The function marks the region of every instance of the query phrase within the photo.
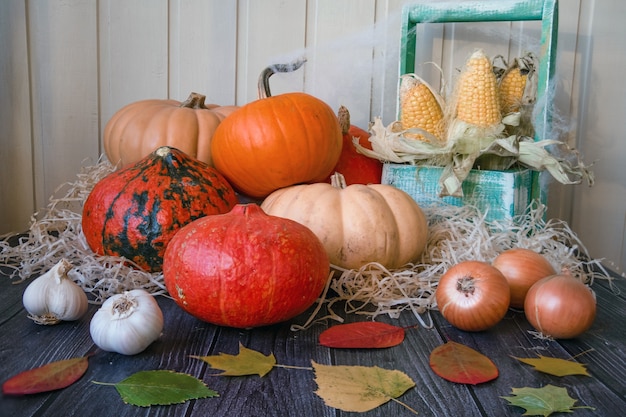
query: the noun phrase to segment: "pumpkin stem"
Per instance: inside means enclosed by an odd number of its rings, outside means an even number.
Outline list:
[[[181,103],[180,107],[183,107],[195,109],[208,109],[205,104],[206,96],[198,93],[192,92],[186,100],[182,103]]]
[[[264,69],[261,73],[259,77],[258,84],[258,95],[259,99],[271,97],[271,93],[269,85],[269,78],[276,73],[285,73],[292,72],[298,69],[306,62],[306,58],[301,58],[291,63],[285,64],[275,64],[268,67]]]
[[[335,188],[340,189],[344,189],[348,186],[347,185],[345,178],[341,173],[337,172],[335,172],[331,177],[331,185]]]
[[[338,111],[338,118],[340,126],[342,131],[342,135],[344,135],[348,134],[350,127],[350,115],[349,111],[345,106],[341,105]]]

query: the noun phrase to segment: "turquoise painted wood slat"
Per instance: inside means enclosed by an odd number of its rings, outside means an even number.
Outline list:
[[[401,29],[400,62],[399,75],[415,72],[415,53],[418,40],[415,28],[417,24],[424,23],[483,22],[504,21],[541,21],[542,25],[541,34],[541,50],[539,56],[538,83],[537,102],[542,103],[546,94],[550,94],[552,81],[555,71],[557,39],[558,35],[558,0],[488,0],[482,1],[447,2],[430,2],[410,4],[403,8]],[[552,116],[551,112],[552,106],[548,103],[544,103],[542,111],[537,114],[534,122],[536,134],[535,140],[548,138],[551,133]],[[538,200],[545,204],[547,200],[547,189],[541,186],[538,173],[534,173],[531,196],[533,200]]]

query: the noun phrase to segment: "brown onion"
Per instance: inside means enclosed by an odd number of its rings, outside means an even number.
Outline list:
[[[492,265],[501,271],[509,283],[511,294],[510,307],[523,309],[526,295],[531,286],[539,280],[548,276],[557,274],[557,272],[547,259],[543,256],[529,249],[521,248],[514,248],[505,251],[498,255],[493,262]]]
[[[577,337],[590,328],[594,321],[596,313],[596,299],[593,291],[579,280],[566,273],[561,273],[541,279],[531,287],[527,294],[524,307],[526,317],[532,326],[544,335],[557,339],[565,339]]]
[[[499,270],[487,263],[478,261],[464,261],[452,267],[440,278],[436,292],[436,299],[439,310],[446,320],[459,329],[467,331],[479,331],[487,329],[498,323],[505,315],[509,305],[510,297],[509,286],[505,278]]]

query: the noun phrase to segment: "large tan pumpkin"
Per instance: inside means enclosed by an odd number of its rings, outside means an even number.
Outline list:
[[[266,213],[296,221],[310,228],[322,242],[329,256],[331,264],[348,269],[357,269],[369,262],[378,262],[390,269],[395,269],[419,259],[426,245],[428,236],[428,225],[425,215],[417,203],[405,192],[390,185],[378,184],[361,185],[357,184],[346,186],[343,177],[339,174],[332,176],[332,184],[324,183],[297,185],[277,190],[270,194],[263,202],[261,207]]]
[[[211,142],[216,129],[223,119],[239,107],[233,106],[221,106],[214,104],[205,104],[205,96],[192,92],[185,102],[173,100],[153,99],[137,101],[118,110],[108,122],[104,132],[104,147],[106,156],[112,164],[124,167],[134,164],[162,146],[173,147],[196,159],[213,166],[211,154]]]

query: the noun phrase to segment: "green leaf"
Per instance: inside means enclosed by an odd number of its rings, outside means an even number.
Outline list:
[[[321,397],[328,406],[350,412],[363,412],[371,410],[387,402],[400,396],[409,389],[416,385],[411,378],[399,370],[388,370],[377,367],[351,366],[339,366],[323,365],[312,362],[315,375],[315,380],[318,386],[317,395]]]
[[[539,358],[521,358],[513,357],[519,361],[532,366],[538,371],[556,376],[581,375],[589,376],[585,365],[569,360],[547,357],[539,355]]]
[[[238,355],[233,355],[221,353],[219,355],[203,356],[191,356],[194,358],[202,360],[209,364],[213,369],[219,369],[225,371],[217,375],[226,376],[234,376],[257,375],[262,377],[269,373],[276,364],[275,356],[272,354],[266,356],[259,352],[246,348],[240,342]]]
[[[520,388],[512,388],[512,396],[508,397],[500,397],[507,400],[512,405],[526,409],[524,416],[542,416],[547,417],[553,413],[562,412],[572,412],[576,408],[582,408],[595,409],[592,407],[583,406],[577,407],[573,407],[577,400],[570,397],[566,389],[558,386],[548,385],[541,388],[532,388],[528,387]]]
[[[200,380],[192,376],[186,374],[165,370],[154,370],[152,371],[140,371],[117,383],[113,384],[96,383],[104,385],[113,385],[120,395],[125,403],[138,406],[145,407],[153,405],[168,405],[180,403],[193,399],[214,397],[218,396],[217,392],[210,389]]]
[[[430,365],[433,371],[439,376],[449,381],[459,383],[474,385],[492,380],[498,377],[499,373],[498,369],[494,363],[487,357],[475,350],[467,346],[451,341],[450,341],[432,350],[430,357]]]

